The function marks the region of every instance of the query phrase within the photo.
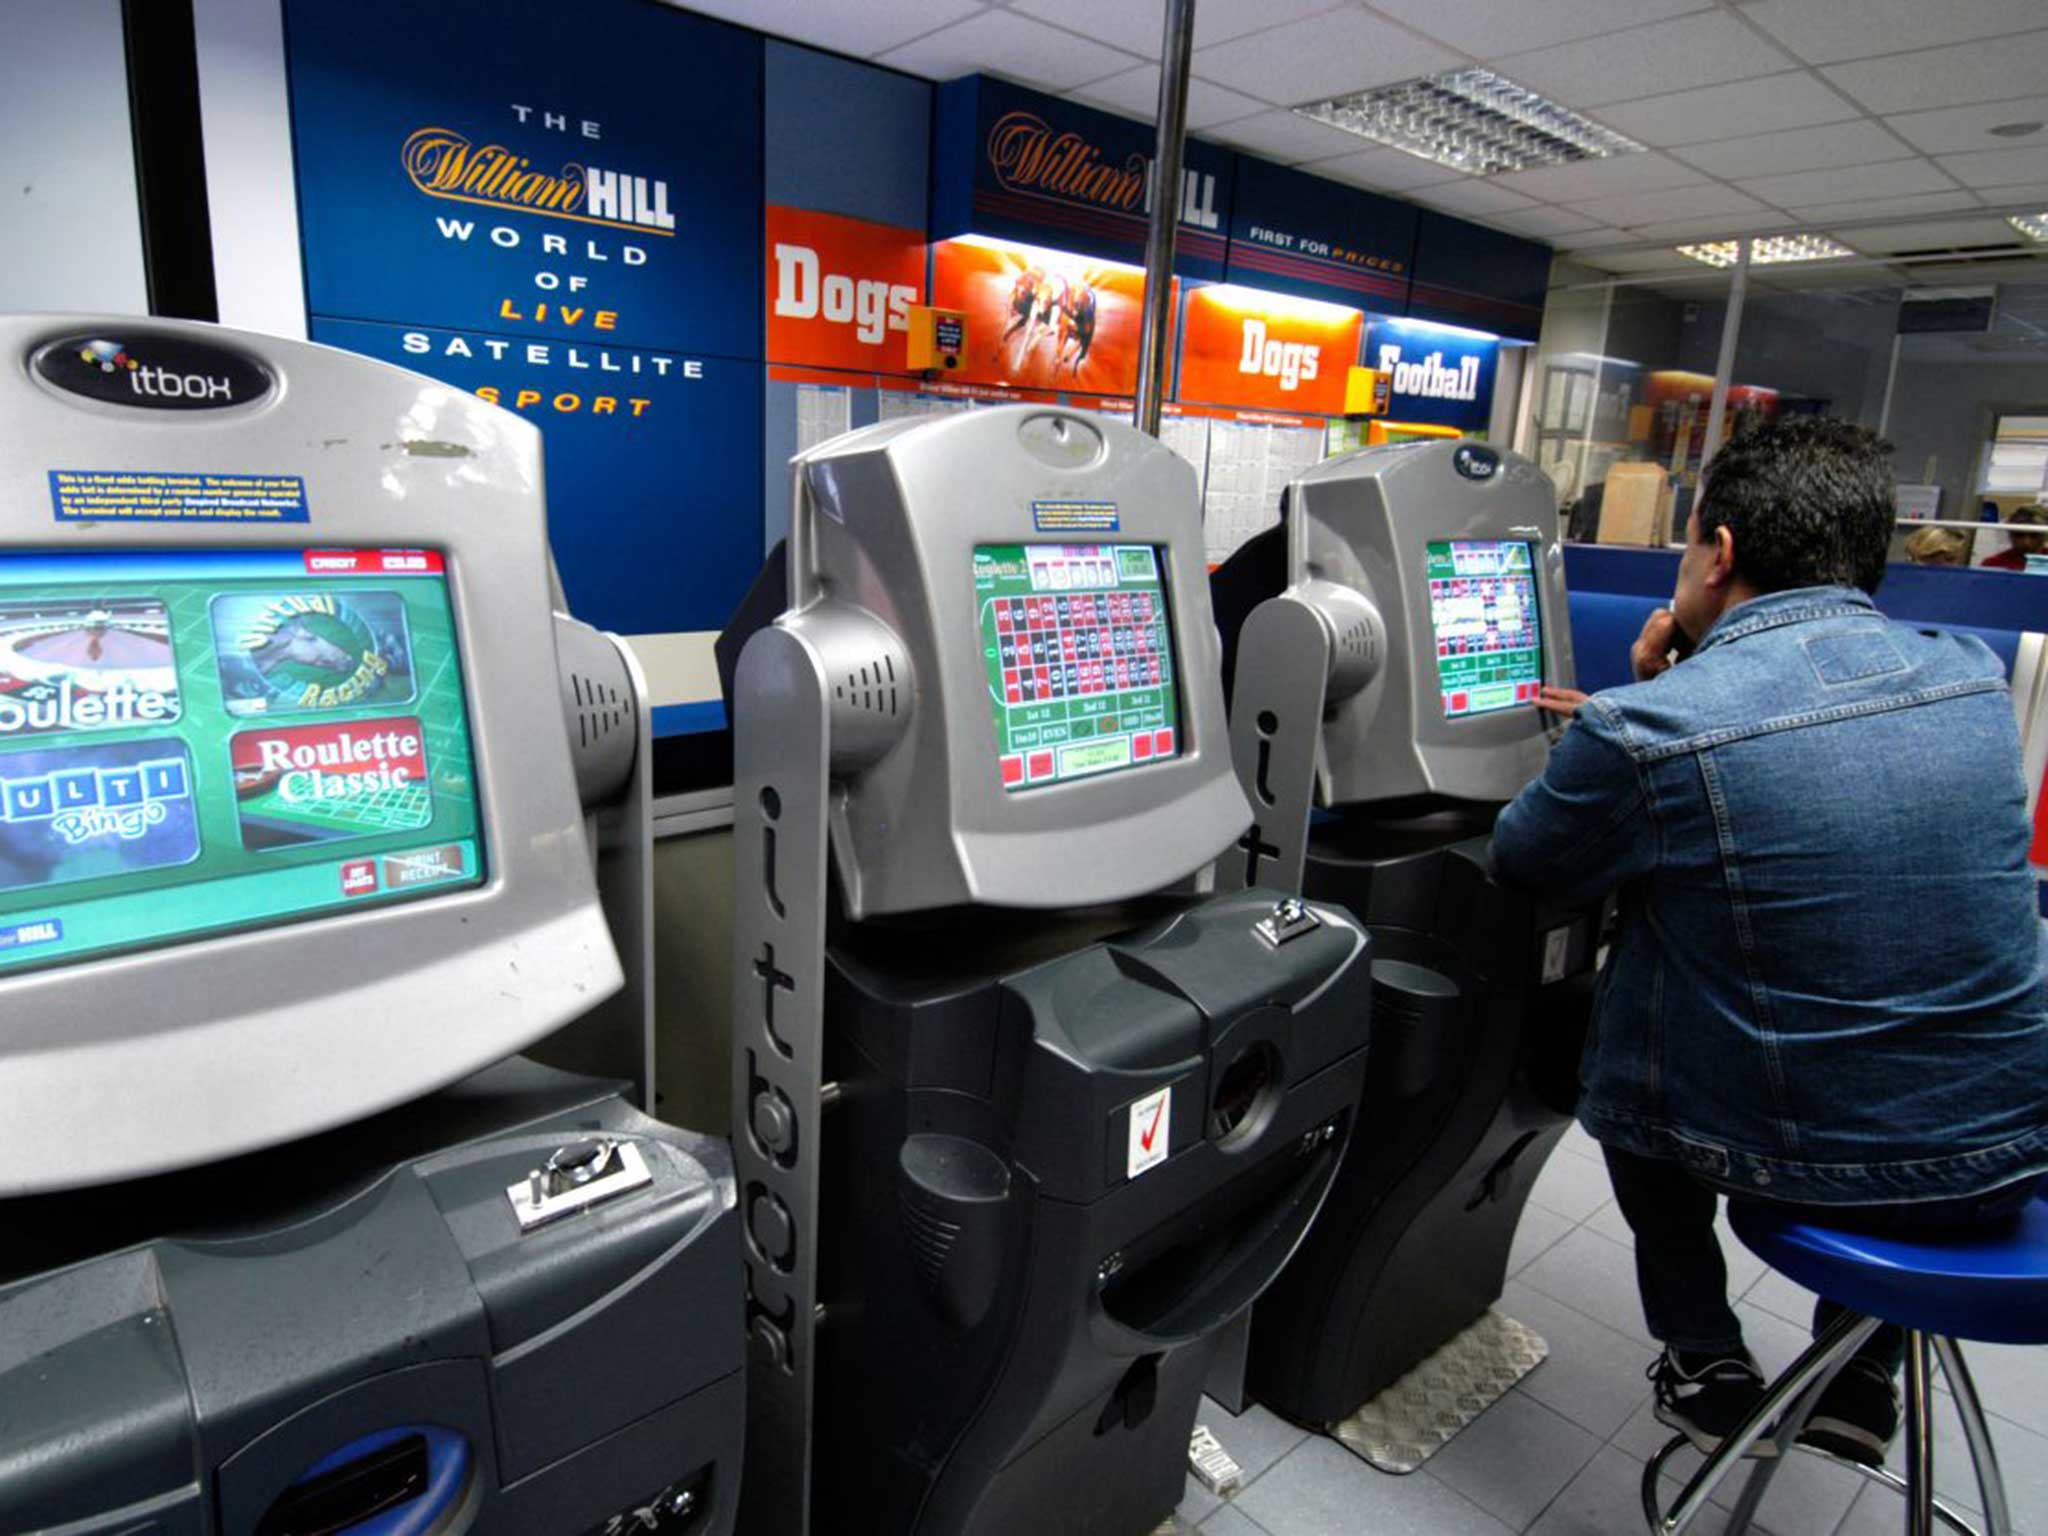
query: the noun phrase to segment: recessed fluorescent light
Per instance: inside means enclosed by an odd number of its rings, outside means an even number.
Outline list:
[[[1474,67],[1452,71],[1301,106],[1296,113],[1465,173],[1489,175],[1639,152],[1645,147],[1486,69]]]
[[[2043,213],[2012,215],[2008,217],[2009,224],[2022,234],[2033,240],[2048,242],[2048,211]]]
[[[1852,248],[1823,235],[1793,234],[1755,237],[1751,239],[1750,261],[1753,266],[1835,259],[1858,255]],[[1722,268],[1735,266],[1739,258],[1739,240],[1677,246],[1678,253],[1713,267]]]

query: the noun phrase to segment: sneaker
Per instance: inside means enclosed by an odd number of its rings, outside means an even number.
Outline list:
[[[1647,1373],[1655,1388],[1654,1415],[1658,1421],[1684,1434],[1703,1454],[1708,1454],[1741,1425],[1763,1397],[1767,1384],[1750,1355],[1716,1357],[1687,1354],[1668,1348]],[[1750,1454],[1769,1454],[1768,1446],[1761,1440]]]
[[[1870,1467],[1881,1467],[1901,1421],[1900,1399],[1894,1377],[1882,1364],[1860,1357],[1852,1357],[1825,1389],[1800,1436],[1800,1442]]]

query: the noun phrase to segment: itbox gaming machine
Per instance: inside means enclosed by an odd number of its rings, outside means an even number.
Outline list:
[[[1253,1396],[1302,1423],[1335,1425],[1453,1338],[1501,1390],[1541,1356],[1541,1341],[1490,1313],[1529,1186],[1567,1123],[1596,950],[1597,914],[1553,910],[1498,885],[1489,874],[1487,839],[1497,808],[1543,769],[1553,727],[1533,704],[1540,685],[1574,679],[1554,492],[1534,463],[1474,441],[1378,447],[1324,462],[1290,485],[1282,526],[1248,545],[1214,577],[1225,648],[1234,653],[1231,725],[1234,757],[1255,817],[1254,833],[1220,865],[1226,884],[1260,882],[1344,905],[1365,921],[1372,938],[1374,1044],[1355,1138],[1318,1225],[1254,1314],[1247,1377]],[[1435,1447],[1437,1430],[1390,1402],[1339,1430],[1371,1459],[1404,1471]]]
[[[730,1529],[744,1401],[739,1221],[727,1147],[646,1118],[618,1077],[650,1090],[648,764],[642,685],[623,645],[552,610],[538,432],[510,414],[420,376],[319,347],[154,320],[0,319],[0,820],[0,1531],[212,1536]],[[555,1061],[605,1071],[599,1079],[508,1057],[543,1040]]]
[[[1345,914],[1252,890],[1217,899],[1168,894],[1237,840],[1248,818],[1230,763],[1192,473],[1157,441],[1091,414],[1024,406],[862,429],[799,457],[785,577],[736,664],[735,1138],[748,1245],[752,1409],[741,1523],[759,1531],[1149,1533],[1181,1499],[1199,1391],[1221,1330],[1251,1304],[1299,1241],[1335,1172],[1361,1081],[1368,1005],[1364,937]]]

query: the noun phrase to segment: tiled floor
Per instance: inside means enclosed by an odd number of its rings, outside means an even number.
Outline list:
[[[1625,1536],[1643,1530],[1638,1491],[1644,1463],[1670,1436],[1652,1417],[1645,1370],[1653,1355],[1636,1296],[1629,1233],[1616,1208],[1597,1148],[1575,1127],[1539,1179],[1513,1249],[1502,1308],[1546,1337],[1551,1357],[1418,1472],[1402,1477],[1383,1475],[1330,1439],[1308,1435],[1256,1406],[1239,1418],[1206,1404],[1203,1419],[1245,1471],[1243,1488],[1224,1502],[1191,1483],[1179,1517],[1208,1536]],[[1965,1346],[2000,1449],[2017,1536],[2048,1536],[2048,1348]],[[1757,1520],[1768,1536],[1881,1536],[1904,1529],[1898,1497],[1811,1457],[1795,1456],[1779,1474]],[[1812,1297],[1767,1269],[1724,1231],[1731,1283],[1752,1349],[1769,1375],[1785,1367],[1806,1341]],[[1951,1406],[1944,1395],[1938,1421],[1937,1482],[1958,1505],[1973,1511],[1978,1500]],[[1717,1536],[1726,1517],[1715,1509],[1693,1529]],[[1696,1464],[1689,1451],[1676,1467],[1687,1474]],[[1720,1500],[1733,1504],[1733,1483]]]

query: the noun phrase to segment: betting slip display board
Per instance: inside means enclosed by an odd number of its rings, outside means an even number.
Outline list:
[[[479,883],[485,873],[468,715],[443,556],[424,550],[278,550],[221,552],[0,554],[0,971],[156,944]]]
[[[1445,718],[1465,717],[1529,704],[1538,697],[1544,674],[1533,545],[1523,540],[1428,541],[1426,562],[1439,687]]]
[[[1179,749],[1174,656],[1159,551],[1146,544],[977,545],[973,561],[978,612],[1002,783],[1006,791],[1018,791],[1174,758]]]

